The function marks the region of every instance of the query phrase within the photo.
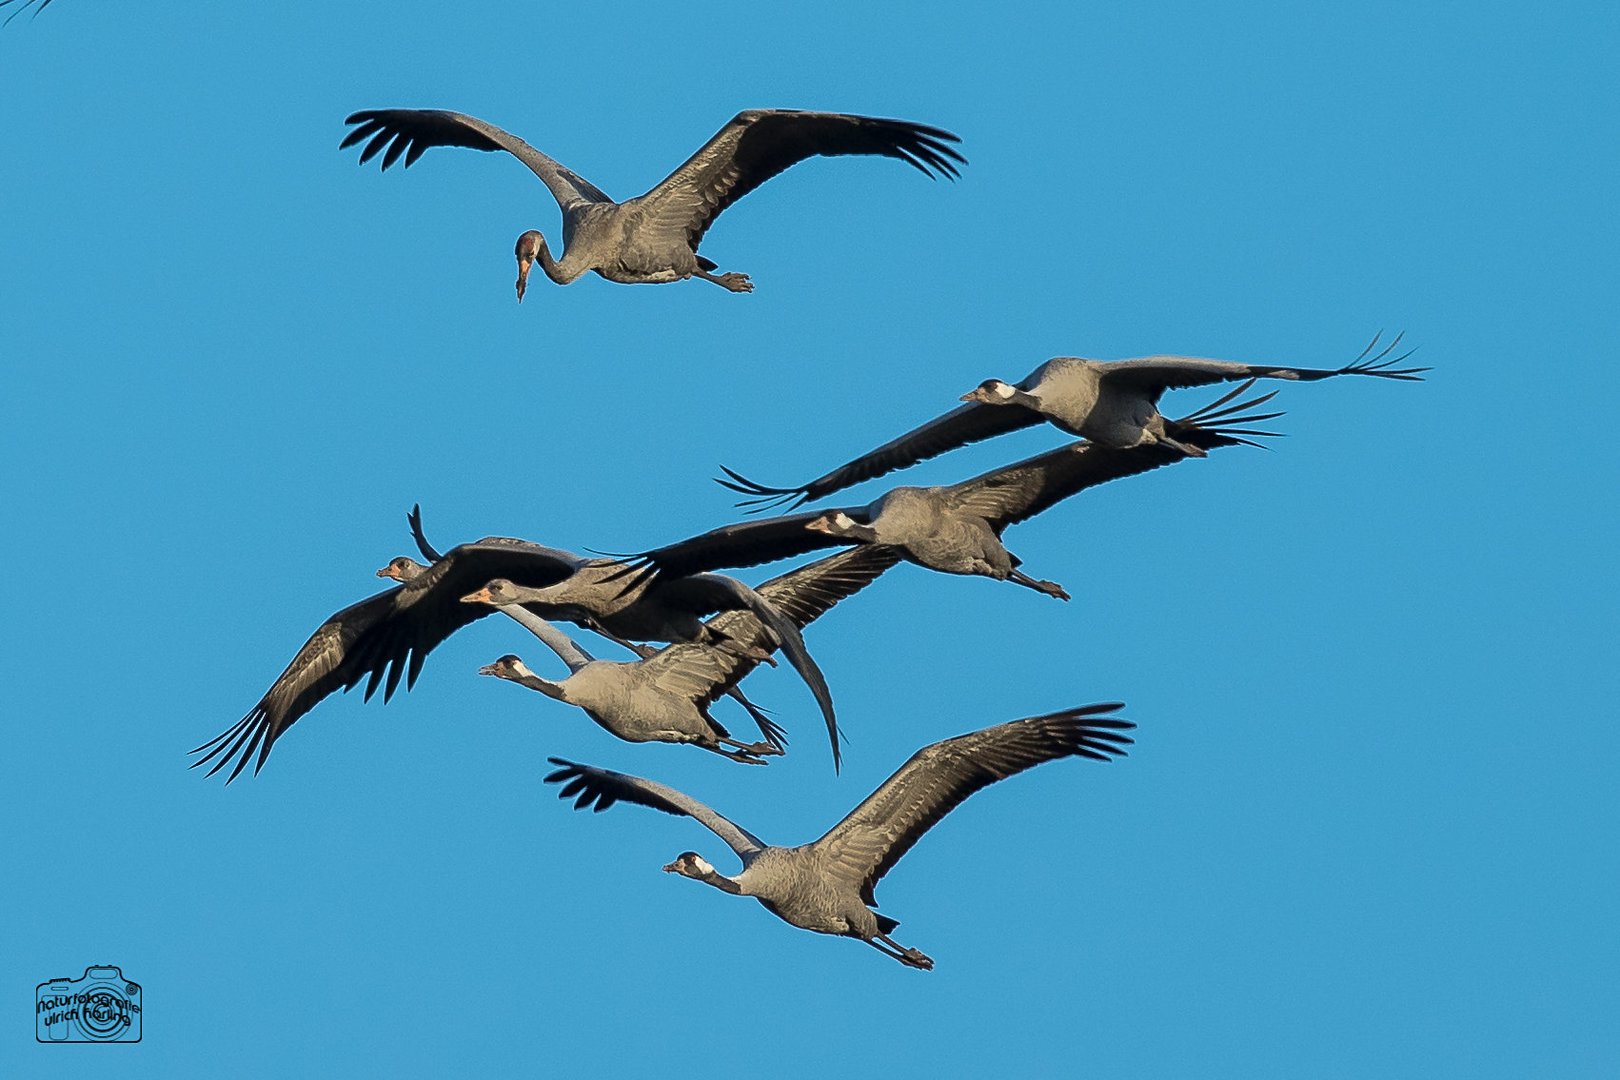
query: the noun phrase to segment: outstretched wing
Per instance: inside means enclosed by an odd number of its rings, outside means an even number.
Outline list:
[[[488,538],[455,548],[412,580],[336,613],[318,629],[254,708],[233,727],[192,752],[202,755],[193,767],[217,758],[208,775],[236,760],[228,780],[236,777],[256,753],[255,773],[261,768],[276,740],[298,719],[334,690],[349,690],[365,678],[367,701],[382,683],[384,702],[390,699],[403,675],[408,689],[413,686],[428,653],[457,630],[496,610],[486,605],[461,603],[460,598],[499,576],[539,589],[571,575],[578,561],[564,552],[505,538]]]
[[[1033,410],[1019,406],[999,406],[973,402],[959,407],[803,485],[791,488],[777,488],[758,484],[722,465],[729,479],[716,479],[722,486],[749,497],[736,505],[753,507],[755,512],[785,505],[789,509],[968,444],[1043,423],[1044,418]]]
[[[946,488],[953,508],[984,518],[997,533],[1089,488],[1185,460],[1183,452],[1157,443],[1122,449],[1089,442],[1075,442]],[[1232,406],[1226,403],[1249,388],[1251,382],[1181,420],[1167,422],[1179,441],[1205,450],[1234,445],[1257,445],[1252,437],[1274,437],[1276,433],[1249,429],[1245,425],[1271,420],[1282,414],[1248,412],[1272,399],[1274,392]]]
[[[235,759],[236,763],[226,782],[233,780],[256,754],[255,773],[261,768],[273,744],[287,728],[333,691],[351,689],[367,672],[353,660],[353,645],[391,612],[404,586],[397,586],[335,613],[316,630],[257,704],[238,723],[190,752],[203,755],[191,766],[196,767],[218,758],[207,774],[211,776]]]
[[[1132,386],[1156,396],[1164,390],[1259,378],[1274,378],[1295,381],[1313,381],[1344,375],[1365,375],[1402,381],[1422,381],[1421,373],[1431,370],[1426,367],[1400,368],[1394,367],[1411,355],[1411,350],[1394,356],[1403,335],[1398,334],[1382,349],[1375,353],[1380,338],[1376,336],[1355,361],[1336,369],[1318,369],[1249,364],[1193,357],[1163,355],[1127,360],[1095,363],[1105,381]]]
[[[342,150],[369,139],[359,158],[362,165],[381,152],[384,171],[403,155],[405,167],[411,166],[429,147],[454,146],[489,151],[503,150],[516,156],[543,181],[564,211],[582,204],[613,201],[595,186],[519,138],[494,125],[465,114],[441,110],[389,109],[359,111],[346,118],[345,124],[354,126],[339,146]]]
[[[636,202],[640,211],[638,227],[647,233],[683,238],[695,252],[712,221],[735,201],[793,165],[814,156],[881,155],[903,160],[928,176],[956,177],[965,160],[950,144],[960,142],[957,136],[940,129],[906,121],[845,114],[782,110],[749,110],[738,114],[686,162]]]
[[[1043,423],[1046,417],[1022,405],[995,405],[974,401],[956,408],[839,467],[806,484],[791,488],[777,488],[758,484],[723,466],[729,480],[716,478],[716,483],[748,497],[735,505],[752,507],[751,513],[785,505],[790,509],[859,483],[910,466],[962,446]],[[1015,386],[1029,392],[1057,360],[1041,364]]]
[[[673,544],[627,557],[625,576],[630,576],[632,585],[655,574],[678,576],[703,573],[724,568],[752,566],[848,543],[842,539],[805,527],[824,513],[815,511],[726,525]],[[867,507],[848,507],[842,511],[856,522],[869,522]]]
[[[825,855],[830,870],[859,887],[865,903],[875,906],[874,885],[931,827],[972,794],[993,783],[1047,761],[1076,755],[1103,762],[1124,754],[1132,739],[1123,733],[1136,725],[1109,714],[1124,706],[1108,702],[1006,723],[932,744],[920,750],[849,815],[813,845]]]
[[[805,627],[843,600],[856,594],[902,560],[899,549],[886,545],[861,545],[789,571],[760,585],[757,591],[779,611],[800,627]],[[725,620],[748,618],[745,613],[724,613],[714,620],[714,626],[730,635]]]
[[[487,605],[463,603],[461,598],[497,578],[506,578],[524,587],[543,588],[567,579],[579,565],[579,560],[568,553],[510,538],[490,537],[471,544],[458,545],[428,569],[405,585],[393,616],[362,637],[353,653],[370,674],[365,692],[368,699],[385,677],[384,700],[388,701],[404,673],[407,689],[413,687],[427,654],[455,632],[495,610]]]
[[[570,672],[576,672],[595,659],[552,623],[516,604],[499,606],[498,610],[528,630],[559,658],[568,668]]]
[[[677,790],[650,780],[552,757],[547,760],[561,768],[543,778],[544,782],[562,784],[559,799],[575,798],[575,809],[591,808],[600,813],[619,801],[638,804],[674,815],[691,817],[712,831],[746,861],[768,845],[706,805]]]
[[[819,667],[809,653],[799,628],[756,591],[734,578],[716,574],[702,574],[675,578],[658,578],[652,587],[685,599],[690,605],[725,609],[744,608],[769,630],[781,647],[783,654],[813,693],[833,741],[835,771],[839,764],[837,725],[829,687]]]
[[[761,585],[756,593],[793,627],[804,628],[839,602],[864,588],[901,559],[898,550],[887,546],[860,546],[794,569]],[[659,686],[706,706],[721,697],[756,668],[760,662],[737,651],[703,643],[680,643],[666,647],[645,661],[645,669]],[[709,622],[712,630],[742,647],[771,651],[778,643],[753,608],[726,610]],[[839,732],[831,715],[830,699],[824,709],[836,769],[840,759]]]

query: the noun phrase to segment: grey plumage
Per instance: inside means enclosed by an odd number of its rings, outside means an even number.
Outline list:
[[[875,884],[927,831],[975,791],[1044,762],[1075,755],[1103,762],[1125,754],[1134,723],[1109,714],[1124,706],[1111,702],[1006,723],[932,744],[920,750],[837,825],[813,843],[787,848],[769,845],[696,799],[654,781],[552,757],[559,769],[544,780],[562,785],[559,798],[574,798],[576,810],[591,807],[600,812],[620,800],[696,819],[722,839],[742,859],[743,871],[727,878],[695,852],[686,852],[664,867],[734,894],[752,896],[787,923],[817,932],[858,938],[909,966],[931,969],[933,961],[915,949],[901,946],[889,936],[898,921],[873,911]]]
[[[746,274],[713,274],[716,264],[696,253],[704,235],[717,216],[739,198],[782,171],[813,156],[880,155],[903,160],[928,176],[956,177],[963,158],[950,144],[960,141],[950,132],[912,122],[843,114],[774,109],[742,111],[681,166],[645,194],[619,204],[578,175],[512,134],[472,116],[441,110],[390,109],[355,112],[344,121],[353,126],[339,148],[365,142],[361,164],[380,153],[383,170],[402,158],[407,168],[432,146],[456,146],[511,153],[529,167],[549,189],[561,210],[565,252],[555,259],[541,232],[532,229],[519,238],[515,253],[519,262],[518,297],[521,302],[531,265],[538,262],[551,280],[566,285],[589,271],[621,284],[660,283],[699,277],[739,293],[753,289]]]
[[[334,613],[315,631],[257,704],[238,723],[190,752],[199,756],[193,768],[213,761],[209,776],[235,761],[227,781],[234,779],[252,758],[257,773],[282,734],[320,701],[337,690],[347,691],[366,679],[365,700],[382,685],[384,702],[391,698],[403,676],[407,689],[413,686],[427,655],[458,629],[489,613],[488,609],[458,603],[461,594],[495,574],[507,573],[535,585],[557,583],[572,574],[579,559],[569,553],[511,538],[491,537],[455,548],[429,567],[416,566],[406,581],[394,570],[397,562],[376,572],[403,583]]]
[[[754,565],[844,543],[896,545],[908,561],[945,573],[981,575],[1012,582],[1066,600],[1069,595],[1057,584],[1028,577],[1002,542],[1002,531],[1085,489],[1184,460],[1184,452],[1157,443],[1121,449],[1080,441],[947,487],[898,487],[867,505],[741,522],[631,557],[622,575],[637,585],[663,573],[685,574],[721,567]],[[1253,383],[1245,383],[1205,408],[1174,422],[1181,441],[1204,450],[1246,443],[1272,434],[1245,426],[1275,418],[1281,414],[1248,412],[1270,400],[1272,393],[1233,404]]]
[[[1401,339],[1400,334],[1376,355],[1377,337],[1354,362],[1333,370],[1260,365],[1178,356],[1157,356],[1112,362],[1061,356],[1047,361],[1015,385],[991,378],[961,398],[967,403],[799,487],[779,488],[758,484],[729,469],[720,484],[749,497],[738,504],[762,510],[781,505],[796,506],[972,443],[1046,422],[1069,434],[1120,449],[1147,444],[1165,445],[1191,456],[1202,456],[1203,450],[1180,436],[1179,423],[1160,414],[1157,404],[1164,390],[1262,378],[1313,381],[1344,375],[1361,375],[1416,382],[1427,368],[1396,368],[1410,353],[1392,356]]]
[[[463,601],[474,591],[498,579],[517,587],[549,591],[541,595],[559,598],[557,605],[541,605],[536,614],[600,623],[628,638],[665,641],[712,640],[715,632],[700,620],[704,614],[735,608],[751,609],[777,635],[784,653],[815,694],[825,717],[833,724],[830,692],[794,624],[741,582],[711,573],[630,590],[606,580],[617,568],[610,560],[581,558],[573,553],[512,538],[491,537],[455,547],[426,566],[401,556],[376,573],[403,583],[332,614],[311,636],[257,704],[239,722],[193,750],[195,767],[211,762],[210,776],[233,762],[228,781],[238,776],[251,758],[258,773],[281,734],[325,697],[366,680],[365,700],[381,686],[386,703],[403,680],[407,689],[413,687],[428,654],[456,631],[493,612],[494,607]],[[413,531],[420,533],[419,510],[412,509]]]
[[[659,741],[691,743],[739,761],[757,763],[761,755],[780,753],[782,729],[756,712],[765,743],[744,744],[735,740],[709,713],[707,708],[757,666],[756,650],[765,653],[772,644],[769,632],[751,610],[723,612],[712,620],[718,637],[743,645],[742,650],[698,642],[672,644],[633,662],[597,661],[555,628],[520,608],[502,607],[536,634],[570,668],[569,678],[553,683],[534,675],[516,656],[505,656],[480,673],[501,677],[583,709],[605,730],[630,742]],[[837,554],[789,572],[758,587],[760,595],[800,629],[867,585],[900,559],[889,549],[860,549]],[[839,731],[829,726],[835,769],[839,761]]]

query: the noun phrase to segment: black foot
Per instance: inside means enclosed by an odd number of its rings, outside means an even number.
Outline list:
[[[906,948],[899,958],[903,964],[922,970],[932,970],[935,962],[929,957],[914,948]]]
[[[761,741],[749,744],[739,744],[737,748],[744,753],[762,756],[780,756],[785,754],[785,750],[770,743]]]
[[[1064,601],[1069,601],[1071,597],[1061,586],[1051,581],[1043,580],[1036,583],[1036,587],[1043,593]]]

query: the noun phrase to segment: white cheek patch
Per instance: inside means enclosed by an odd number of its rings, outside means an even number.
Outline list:
[[[1003,400],[1011,399],[1014,396],[1015,390],[1011,385],[997,382],[993,387],[992,391],[995,396]]]
[[[692,862],[700,872],[706,874],[710,874],[715,873],[715,868],[700,856],[695,856]]]
[[[842,528],[847,528],[852,526],[856,523],[846,514],[840,512],[833,517],[833,523]]]

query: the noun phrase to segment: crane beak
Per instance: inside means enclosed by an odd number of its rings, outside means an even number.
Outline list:
[[[814,519],[804,525],[807,530],[830,534],[832,531],[831,524],[827,518],[823,516]]]
[[[975,389],[961,396],[959,400],[965,402],[982,402],[987,399],[982,388],[975,388]]]
[[[533,259],[520,257],[518,261],[519,266],[516,287],[517,301],[521,303],[526,292],[527,282],[533,263]]]
[[[661,869],[667,873],[673,873],[677,872],[677,867],[675,863],[665,864]]]
[[[467,603],[477,603],[494,604],[494,599],[486,587],[460,598],[460,602]]]

